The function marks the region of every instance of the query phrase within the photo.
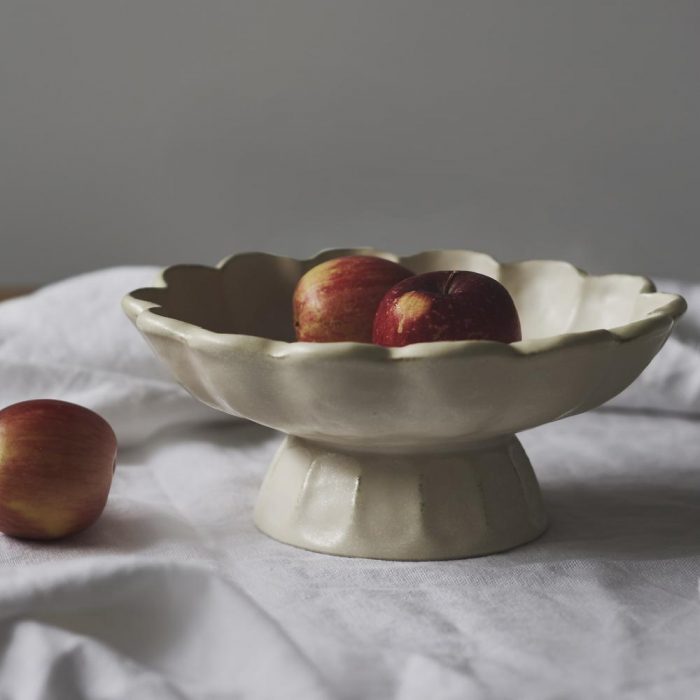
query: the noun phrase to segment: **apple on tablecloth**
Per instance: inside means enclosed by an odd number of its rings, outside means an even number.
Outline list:
[[[20,402],[0,410],[0,532],[15,537],[33,539],[55,539],[78,532],[93,523],[101,514],[106,503],[116,462],[117,440],[111,427],[101,416],[82,406],[60,400],[39,399]]]

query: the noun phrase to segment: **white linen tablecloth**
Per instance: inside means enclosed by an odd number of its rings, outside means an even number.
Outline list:
[[[92,407],[112,422],[120,441],[119,461],[108,506],[98,523],[75,537],[47,545],[0,537],[0,698],[16,700],[103,698],[255,698],[445,700],[472,698],[698,698],[700,688],[700,286],[659,282],[660,289],[683,292],[691,308],[672,339],[636,384],[606,408],[528,431],[520,436],[538,475],[552,525],[540,540],[511,552],[464,561],[412,563],[349,559],[309,553],[277,543],[256,531],[251,518],[256,491],[280,438],[273,431],[208,410],[174,385],[118,307],[122,294],[151,282],[155,267],[107,269],[51,285],[30,296],[0,304],[0,406],[35,397],[61,398]]]

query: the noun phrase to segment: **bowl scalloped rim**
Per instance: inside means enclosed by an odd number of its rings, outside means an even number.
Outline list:
[[[330,359],[350,354],[380,361],[391,360],[462,356],[499,353],[524,356],[554,351],[574,345],[610,340],[622,343],[667,327],[685,312],[687,304],[681,296],[657,291],[653,281],[643,276],[617,273],[595,276],[565,261],[545,259],[532,259],[501,263],[485,252],[466,250],[427,250],[407,257],[368,247],[351,248],[327,248],[308,258],[295,258],[254,251],[238,253],[227,256],[214,266],[195,264],[176,264],[162,269],[152,286],[139,288],[127,294],[122,300],[122,308],[139,329],[178,337],[192,347],[235,344],[241,349],[280,358],[296,355],[310,355]],[[332,342],[328,343],[292,342],[242,334],[215,332],[185,321],[154,313],[161,306],[156,302],[143,300],[134,296],[141,292],[168,288],[167,276],[171,270],[184,268],[223,269],[234,259],[250,255],[284,259],[309,265],[333,257],[355,254],[371,254],[399,262],[418,257],[438,253],[467,253],[481,256],[498,266],[529,264],[555,264],[567,266],[582,278],[623,278],[641,281],[639,294],[658,296],[659,305],[646,314],[644,318],[614,327],[572,332],[518,341],[510,344],[484,340],[444,341],[418,343],[401,347],[388,347],[356,342]]]

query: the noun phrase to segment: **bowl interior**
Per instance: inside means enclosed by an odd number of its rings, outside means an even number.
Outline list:
[[[527,261],[501,265],[488,255],[466,251],[437,251],[401,258],[388,253],[364,249],[326,251],[310,260],[299,260],[260,253],[235,255],[216,268],[194,265],[179,265],[166,269],[163,277],[167,287],[138,290],[132,294],[135,298],[159,304],[152,313],[185,322],[214,332],[249,335],[289,342],[294,340],[291,299],[296,282],[307,270],[324,260],[346,254],[369,253],[397,261],[417,273],[445,269],[459,269],[477,271],[499,280],[511,292],[520,316],[524,341],[568,333],[618,327],[643,318],[652,307],[640,292],[653,292],[653,286],[646,278],[628,275],[587,276],[568,263],[557,261]]]

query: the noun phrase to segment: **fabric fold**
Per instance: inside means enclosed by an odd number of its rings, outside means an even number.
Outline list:
[[[111,423],[122,447],[138,444],[168,425],[236,420],[198,402],[175,382],[121,310],[120,299],[132,289],[151,284],[159,268],[148,266],[111,268],[82,275],[49,285],[28,296],[0,303],[0,377],[3,405],[34,398],[52,398],[75,402],[98,412]]]
[[[3,577],[0,589],[0,619],[3,631],[0,640],[0,674],[3,697],[49,700],[56,697],[113,698],[220,698],[236,696],[264,700],[289,697],[324,700],[331,697],[317,671],[277,625],[233,584],[214,570],[198,565],[116,558],[84,559],[53,566],[25,567]]]
[[[693,415],[700,415],[700,285],[669,280],[656,280],[657,288],[662,291],[679,294],[685,298],[688,304],[688,311],[678,322],[671,336],[657,356],[633,384],[605,405],[606,408],[677,413]]]

